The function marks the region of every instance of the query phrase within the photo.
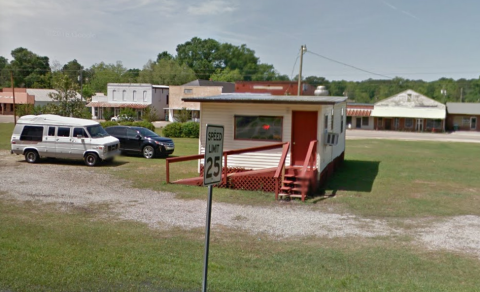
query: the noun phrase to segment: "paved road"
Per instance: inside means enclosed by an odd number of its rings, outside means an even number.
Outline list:
[[[349,129],[346,134],[347,139],[380,139],[403,140],[413,140],[436,141],[468,142],[475,143],[480,143],[480,132],[461,131],[450,133],[426,133],[406,132],[386,131],[364,130]],[[13,115],[0,115],[0,123],[13,123]],[[169,123],[169,122],[160,121],[153,124],[157,127],[162,127]]]
[[[387,131],[365,130],[354,130],[350,129],[352,130],[347,130],[346,136],[347,140],[350,139],[380,139],[403,140],[413,140],[436,141],[466,142],[475,143],[480,143],[480,132],[461,131],[449,133],[428,133],[406,132]]]

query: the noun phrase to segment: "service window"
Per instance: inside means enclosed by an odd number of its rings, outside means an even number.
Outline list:
[[[58,129],[57,136],[60,137],[69,137],[70,135],[70,128],[66,127],[58,127]]]
[[[84,137],[88,137],[88,136],[84,128],[74,128],[73,133],[73,137],[77,137],[80,136]]]
[[[267,116],[234,116],[235,122],[234,140],[252,140],[275,141],[282,141],[283,125],[283,117]]]
[[[20,140],[29,141],[42,141],[43,133],[43,126],[24,126],[24,128],[20,137]]]

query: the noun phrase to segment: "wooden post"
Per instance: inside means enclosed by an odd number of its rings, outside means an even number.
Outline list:
[[[167,184],[170,183],[169,176],[169,161],[170,160],[166,159],[166,182]]]
[[[15,99],[14,84],[13,73],[14,72],[10,71],[11,79],[12,92],[13,98],[13,111],[14,121],[14,125],[16,125],[16,106]]]

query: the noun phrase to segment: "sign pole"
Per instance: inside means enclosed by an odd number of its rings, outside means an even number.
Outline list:
[[[214,186],[210,185],[208,186],[209,192],[207,204],[206,225],[205,238],[205,242],[204,263],[203,283],[203,287],[202,291],[205,292],[207,291],[207,278],[208,268],[209,246],[210,233],[211,219],[211,209],[212,199],[213,187]]]

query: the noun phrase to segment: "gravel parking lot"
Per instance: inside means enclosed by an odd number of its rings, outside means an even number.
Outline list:
[[[205,222],[206,202],[201,200],[184,200],[176,199],[174,194],[134,188],[128,183],[106,174],[102,174],[98,169],[76,164],[52,164],[48,163],[29,164],[24,161],[22,156],[12,155],[7,151],[0,151],[0,175],[5,183],[0,185],[0,199],[10,199],[40,203],[56,203],[59,209],[66,210],[73,207],[86,207],[92,204],[105,204],[109,206],[104,215],[126,220],[134,220],[148,224],[151,228],[162,229],[176,227],[187,229],[204,227]],[[472,254],[480,258],[480,216],[459,216],[448,218],[442,222],[419,219],[396,222],[374,219],[363,218],[350,214],[329,213],[312,210],[307,207],[287,204],[269,207],[246,206],[214,202],[212,212],[212,228],[219,230],[226,228],[241,230],[253,234],[267,234],[278,239],[307,236],[326,237],[330,238],[341,237],[372,237],[381,236],[394,237],[404,235],[414,237],[414,243],[423,245],[430,249],[444,249]],[[406,223],[410,226],[418,226],[413,228],[404,229],[391,226],[403,226],[391,223]]]

